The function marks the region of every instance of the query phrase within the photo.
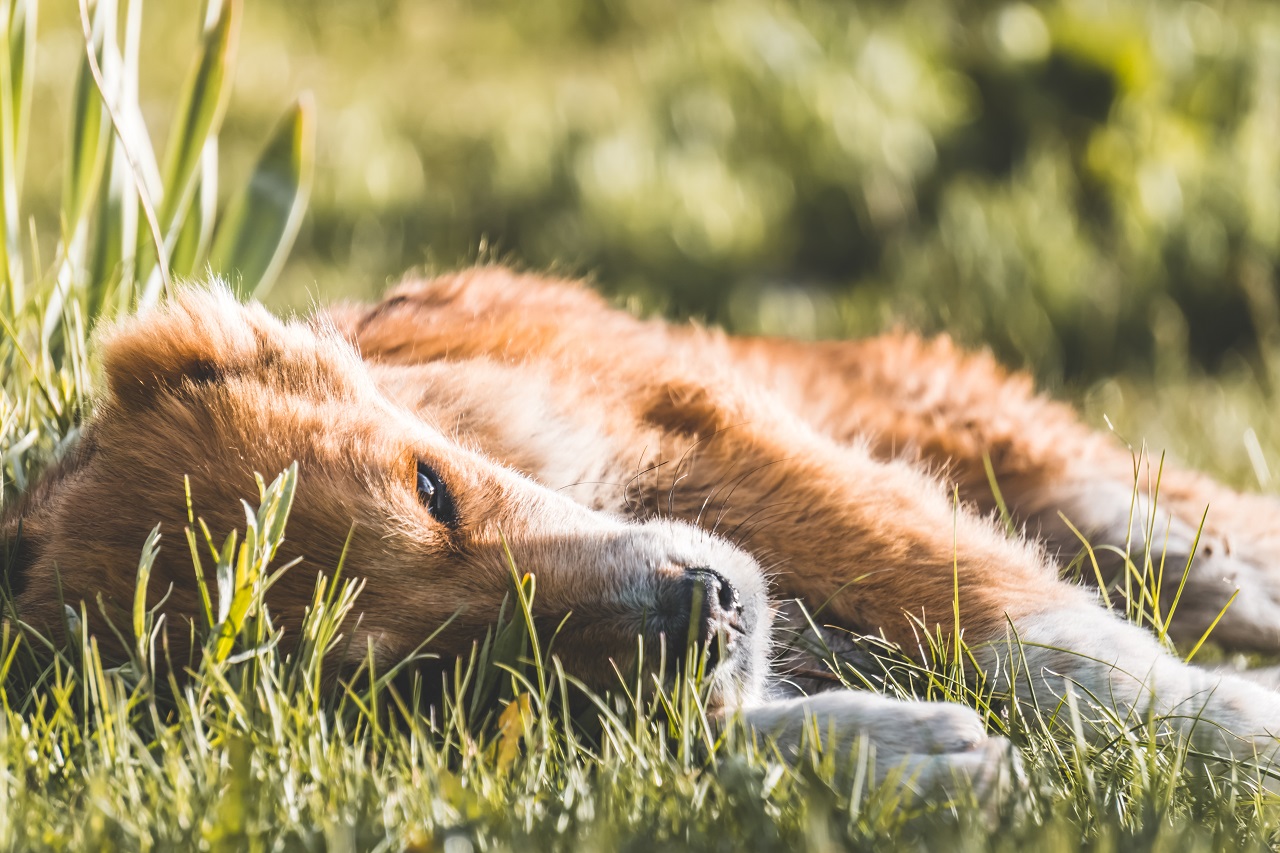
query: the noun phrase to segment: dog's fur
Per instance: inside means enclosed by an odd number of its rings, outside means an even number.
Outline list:
[[[716,331],[634,319],[576,284],[482,268],[400,286],[376,306],[338,306],[309,324],[284,323],[217,290],[190,290],[162,309],[125,321],[99,337],[108,387],[77,448],[0,522],[22,619],[56,632],[65,602],[101,598],[122,613],[131,600],[139,548],[156,522],[172,534],[184,526],[183,476],[190,474],[195,508],[218,535],[236,528],[255,493],[254,476],[300,462],[300,485],[283,558],[302,557],[313,570],[333,570],[351,532],[346,567],[366,580],[353,649],[373,645],[387,661],[405,654],[447,621],[436,650],[461,653],[489,626],[510,586],[506,545],[519,568],[537,575],[536,613],[553,625],[569,614],[555,646],[570,671],[602,687],[634,659],[637,634],[680,645],[691,622],[716,645],[714,700],[762,729],[792,740],[814,716],[846,739],[865,734],[876,747],[879,772],[904,762],[925,781],[998,767],[1006,747],[965,707],[888,699],[852,690],[784,699],[767,672],[773,603],[797,598],[835,629],[882,636],[917,653],[923,632],[950,637],[958,625],[981,666],[1021,699],[1050,710],[1071,690],[1137,724],[1158,715],[1203,750],[1271,759],[1280,727],[1280,696],[1246,681],[1184,665],[1149,635],[1099,606],[1097,591],[1059,579],[1059,566],[1081,550],[1069,521],[1092,541],[1100,572],[1113,579],[1124,565],[1104,547],[1143,537],[1153,495],[1129,451],[1083,427],[1067,407],[1035,395],[1027,378],[1006,373],[989,357],[905,335],[823,345],[730,337]],[[1280,506],[1268,498],[1234,493],[1199,475],[1164,469],[1152,548],[1164,552],[1163,606],[1169,606],[1191,561],[1173,625],[1176,635],[1198,638],[1239,588],[1214,635],[1229,646],[1276,651],[1280,644]],[[197,594],[186,550],[172,542],[160,552],[151,588],[174,615],[196,613]],[[416,498],[417,463],[436,470],[459,510],[456,526],[438,524]],[[273,587],[269,597],[280,624],[296,627],[314,579],[295,568]],[[996,521],[987,461],[1020,534],[1012,535]],[[1196,532],[1206,505],[1211,509],[1197,549]],[[695,587],[710,603],[691,604]]]

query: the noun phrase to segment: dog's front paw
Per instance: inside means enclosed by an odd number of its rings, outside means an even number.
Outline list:
[[[1266,775],[1280,777],[1280,699],[1280,695],[1253,682],[1235,676],[1196,672],[1203,685],[1199,693],[1170,710],[1170,715],[1189,737],[1192,746],[1202,753],[1230,757],[1257,767]]]
[[[859,691],[834,691],[811,696],[768,703],[743,710],[743,718],[753,730],[772,738],[785,755],[794,757],[807,745],[844,751],[865,750],[877,782],[898,780],[924,795],[971,789],[982,801],[1000,797],[1021,774],[1020,762],[1010,743],[1002,737],[988,735],[977,712],[958,704],[898,700]]]

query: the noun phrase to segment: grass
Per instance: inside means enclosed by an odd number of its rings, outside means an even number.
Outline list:
[[[0,638],[0,795],[4,803],[0,843],[14,849],[563,849],[880,849],[889,844],[938,849],[1055,849],[1262,848],[1277,836],[1275,808],[1261,803],[1244,766],[1207,779],[1181,770],[1188,757],[1180,746],[1161,737],[1158,724],[1116,719],[1091,724],[1087,710],[1070,704],[1065,728],[1047,722],[1054,709],[1021,710],[963,672],[964,650],[933,640],[933,667],[898,669],[884,689],[970,703],[1019,745],[1028,778],[995,808],[962,794],[954,800],[915,798],[906,779],[869,784],[866,750],[807,749],[789,762],[736,726],[720,732],[705,719],[696,682],[646,692],[634,683],[572,715],[564,711],[577,688],[551,658],[542,658],[527,619],[532,582],[513,585],[513,607],[472,659],[449,671],[444,701],[429,711],[421,698],[428,682],[417,668],[329,673],[325,653],[342,643],[341,622],[358,604],[357,584],[319,577],[306,622],[295,638],[276,632],[261,597],[279,568],[270,562],[285,529],[297,475],[292,468],[266,486],[243,534],[219,545],[189,530],[189,544],[209,583],[206,615],[195,630],[201,651],[182,677],[167,661],[161,618],[143,606],[153,540],[140,558],[134,624],[120,627],[138,639],[125,663],[105,666],[95,640],[83,632],[84,612],[68,614],[73,640],[58,650],[7,623]],[[1110,726],[1111,740],[1084,737],[1087,725]]]
[[[287,520],[298,473],[292,468],[262,488],[241,535],[212,542],[193,516],[183,541],[170,531],[149,541],[139,559],[137,604],[121,632],[131,653],[123,663],[106,661],[83,628],[89,602],[67,612],[69,641],[55,645],[22,628],[10,606],[0,634],[0,847],[5,849],[416,850],[807,850],[908,848],[969,850],[1266,849],[1280,841],[1280,816],[1243,765],[1211,775],[1184,772],[1186,749],[1162,736],[1159,721],[1092,720],[1090,708],[1019,708],[966,666],[969,650],[923,632],[933,663],[911,666],[888,651],[879,690],[968,703],[1018,746],[1027,778],[997,804],[913,797],[909,780],[868,781],[869,751],[805,748],[791,761],[734,724],[722,729],[708,721],[697,679],[656,688],[629,680],[610,696],[586,696],[542,649],[527,617],[534,586],[514,569],[511,605],[473,658],[443,669],[449,687],[435,704],[431,644],[400,667],[334,673],[325,654],[343,641],[342,619],[359,609],[359,587],[340,571],[318,579],[307,620],[296,637],[276,631],[261,598],[281,567],[272,561]],[[311,107],[303,98],[270,134],[243,190],[218,214],[218,141],[241,6],[210,1],[167,146],[158,155],[141,121],[137,89],[140,3],[82,5],[88,47],[74,95],[59,229],[51,236],[26,227],[21,192],[38,3],[26,0],[0,10],[0,247],[0,501],[13,502],[72,441],[91,404],[95,364],[89,335],[100,319],[159,300],[171,280],[211,269],[229,274],[246,295],[268,287],[297,228],[310,183]],[[1278,449],[1280,437],[1268,428],[1274,400],[1256,375],[1242,370],[1219,382],[1182,371],[1161,379],[1190,401],[1171,442],[1237,482],[1264,475],[1256,460]],[[169,661],[164,619],[143,604],[154,547],[188,547],[206,600],[191,662]],[[1090,391],[1085,409],[1112,413],[1127,431],[1151,423],[1151,390],[1117,381]],[[1153,559],[1134,548],[1133,584],[1146,589]],[[1162,623],[1134,593],[1134,618]],[[858,675],[832,661],[833,670],[854,684]],[[1105,726],[1108,737],[1084,736],[1091,725]],[[56,243],[51,265],[40,241]],[[1210,395],[1228,407],[1196,405]]]

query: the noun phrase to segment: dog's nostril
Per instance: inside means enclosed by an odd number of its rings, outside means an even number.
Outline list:
[[[714,588],[707,591],[713,592],[722,611],[737,611],[742,608],[736,588],[720,573],[708,568],[696,568],[689,571],[709,576],[711,582],[705,585]]]
[[[686,577],[701,586],[705,594],[704,617],[708,623],[741,613],[741,605],[737,590],[730,581],[717,571],[706,567],[691,567],[686,570]]]

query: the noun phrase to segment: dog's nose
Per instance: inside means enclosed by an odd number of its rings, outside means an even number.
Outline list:
[[[667,598],[662,604],[669,653],[676,653],[676,660],[681,663],[690,644],[706,648],[708,653],[708,669],[716,664],[742,631],[741,623],[742,607],[737,590],[730,581],[717,571],[707,567],[690,567],[685,570],[682,576],[671,584]]]
[[[702,585],[704,593],[703,599],[708,605],[704,610],[707,619],[711,620],[719,617],[736,616],[742,609],[737,591],[727,578],[715,570],[703,567],[686,568],[686,577],[694,584]]]

